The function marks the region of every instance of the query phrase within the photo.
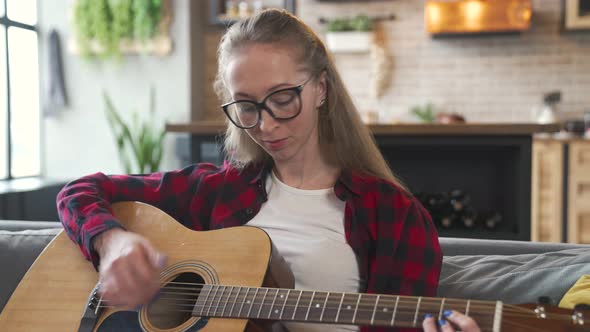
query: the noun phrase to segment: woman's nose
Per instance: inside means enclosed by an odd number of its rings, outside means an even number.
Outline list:
[[[278,124],[277,120],[272,117],[265,109],[261,113],[261,117],[259,125],[259,129],[262,131],[270,131],[275,128]]]

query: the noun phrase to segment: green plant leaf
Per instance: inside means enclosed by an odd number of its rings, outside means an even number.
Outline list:
[[[160,131],[156,131],[154,124],[155,120],[155,91],[152,87],[150,91],[150,115],[144,123],[140,121],[137,112],[133,112],[131,116],[132,120],[131,125],[127,125],[123,120],[115,108],[111,99],[106,92],[103,91],[103,95],[107,120],[115,138],[116,144],[119,154],[122,163],[128,173],[136,173],[157,172],[163,155],[163,140],[166,133],[164,128]],[[130,162],[133,158],[133,164]]]

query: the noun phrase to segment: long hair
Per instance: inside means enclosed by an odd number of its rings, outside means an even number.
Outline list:
[[[325,71],[327,82],[327,99],[319,109],[318,130],[320,153],[343,169],[388,180],[403,188],[403,184],[395,177],[376,145],[374,139],[366,125],[362,121],[358,111],[342,81],[333,61],[319,37],[308,26],[295,16],[284,10],[269,9],[232,25],[222,38],[218,48],[218,69],[215,84],[215,91],[222,100],[230,100],[229,92],[224,80],[226,67],[231,54],[246,46],[257,43],[279,45],[283,47],[294,48],[296,60],[316,79]],[[271,161],[271,157],[243,130],[231,125],[228,120],[224,146],[228,160],[232,166],[240,168],[252,163]]]

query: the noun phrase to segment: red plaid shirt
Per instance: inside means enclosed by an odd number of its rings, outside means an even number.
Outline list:
[[[59,216],[69,237],[79,245],[84,255],[97,266],[98,257],[91,244],[94,237],[109,229],[121,226],[113,216],[109,204],[118,201],[140,201],[158,207],[189,228],[200,231],[243,225],[253,218],[267,199],[264,183],[271,168],[253,165],[240,170],[227,166],[220,168],[210,164],[197,164],[175,171],[138,176],[120,175],[112,176],[96,173],[71,182],[58,194],[57,201]],[[374,177],[364,176],[351,172],[342,172],[334,187],[335,195],[345,203],[345,232],[347,240],[357,256],[362,277],[366,280],[366,293],[393,294],[423,296],[435,296],[442,262],[442,255],[436,230],[428,213],[418,201],[391,183]],[[363,329],[363,331],[390,331],[384,328]]]

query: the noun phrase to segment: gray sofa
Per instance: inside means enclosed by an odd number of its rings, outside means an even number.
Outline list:
[[[466,298],[488,300],[499,300],[509,303],[528,303],[535,302],[539,296],[549,296],[556,304],[582,274],[590,274],[590,246],[523,242],[441,238],[444,260],[438,296],[443,297]],[[0,312],[29,267],[45,246],[61,229],[61,224],[52,222],[0,221],[0,304]]]

